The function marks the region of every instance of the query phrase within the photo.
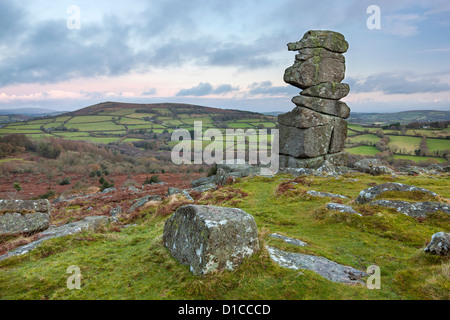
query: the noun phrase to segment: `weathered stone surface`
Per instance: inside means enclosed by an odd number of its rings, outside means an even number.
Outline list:
[[[0,200],[0,235],[5,234],[14,234],[27,233],[45,230],[49,227],[51,206],[49,200],[43,199],[45,200]]]
[[[38,246],[43,242],[50,239],[54,238],[61,237],[80,232],[87,229],[94,229],[109,222],[109,218],[105,216],[90,216],[81,221],[74,222],[63,225],[59,227],[51,228],[39,234],[40,237],[39,240],[32,242],[28,244],[15,249],[7,254],[0,256],[0,260],[2,260],[12,256],[22,255],[27,253]]]
[[[328,99],[338,100],[348,95],[350,88],[348,84],[343,83],[329,82],[325,82],[327,83],[322,83],[315,86],[310,87],[302,91],[300,94],[306,96],[316,97]]]
[[[307,194],[317,197],[327,197],[338,198],[347,199],[348,197],[343,195],[330,193],[318,191],[313,190],[309,190],[308,192],[307,190]]]
[[[328,152],[331,153],[337,153],[343,151],[345,146],[345,142],[347,138],[347,123],[346,121],[341,119],[342,118],[333,117],[333,129],[331,138],[330,147]]]
[[[354,164],[354,168],[358,171],[371,174],[372,175],[376,175],[389,174],[395,172],[392,169],[382,164],[380,160],[378,159],[364,159],[360,160]]]
[[[194,188],[188,189],[188,192],[193,191],[199,192],[202,193],[209,190],[216,189],[217,187],[217,185],[213,183],[208,183]]]
[[[296,56],[296,60],[293,65],[285,70],[284,79],[286,83],[290,84],[302,89],[318,85],[325,82],[334,82],[339,83],[345,78],[345,59],[342,55],[330,52],[324,49],[306,49]],[[304,61],[303,59],[307,57],[311,57]]]
[[[278,234],[274,233],[269,235],[270,237],[280,239],[286,242],[287,243],[298,246],[307,246],[309,245],[305,242],[298,239],[288,237]]]
[[[432,196],[436,196],[437,194],[427,189],[413,186],[400,183],[383,183],[385,184],[378,185],[364,190],[359,193],[359,195],[355,201],[358,203],[366,203],[370,202],[376,198],[382,196],[382,193],[389,191],[396,191],[405,192],[416,191],[432,195]]]
[[[46,198],[41,200],[0,200],[0,213],[24,213],[45,212],[50,212],[51,208],[50,202]]]
[[[250,256],[259,250],[259,243],[256,223],[253,217],[240,209],[211,206],[188,205],[180,208],[166,221],[163,236],[164,245],[169,249],[173,257],[184,265],[189,265],[192,272],[197,275],[223,270],[234,270],[242,263],[243,259]]]
[[[450,255],[450,234],[448,233],[442,232],[438,232],[432,236],[431,240],[427,247],[424,250],[426,253],[443,256],[447,256]]]
[[[339,117],[344,119],[348,118],[350,114],[350,110],[348,106],[344,102],[336,100],[327,99],[312,97],[304,96],[300,96],[302,95],[293,97],[292,102],[298,106],[305,107],[318,112],[325,114]]]
[[[393,200],[376,200],[371,202],[370,201],[370,205],[378,206],[382,206],[386,207],[393,208],[399,212],[409,216],[416,217],[427,217],[428,214],[438,211],[442,211],[450,215],[450,206],[446,204],[437,202],[430,201],[420,202],[412,202]]]
[[[324,156],[324,159],[328,161],[336,167],[343,166],[345,166],[347,162],[347,160],[348,154],[345,152],[339,152],[335,153],[331,153]]]
[[[102,193],[108,193],[118,190],[114,187],[110,187],[112,188],[107,188],[102,191]]]
[[[335,176],[336,174],[336,168],[332,163],[327,160],[323,160],[325,161],[321,164],[321,166],[316,169],[313,175],[316,176]]]
[[[50,214],[45,212],[40,212],[25,214],[15,212],[13,213],[5,213],[0,215],[0,235],[11,234],[16,234],[34,232],[44,230],[48,228],[50,219]]]
[[[214,183],[215,176],[211,176],[209,177],[202,178],[192,181],[191,183],[192,187],[196,187],[207,184]]]
[[[337,203],[329,203],[325,206],[330,210],[337,211],[343,213],[348,213],[355,214],[361,216],[362,216],[361,214],[354,210],[351,206]]]
[[[111,209],[110,212],[109,212],[112,217],[116,217],[122,214],[122,210],[121,206],[116,206],[116,207]]]
[[[310,30],[305,33],[303,37],[300,41],[291,43],[288,44],[288,50],[292,51],[296,51],[300,50],[304,48],[324,48],[328,50],[341,53],[345,53],[348,49],[349,45],[344,36],[340,33],[334,31],[324,30]]]
[[[347,153],[343,152],[333,154],[329,154],[312,158],[307,158],[301,159],[286,155],[280,154],[279,157],[280,164],[280,168],[297,168],[314,169],[318,169],[323,165],[325,161],[327,161],[336,167],[345,165],[347,158]]]
[[[356,284],[358,283],[365,284],[360,280],[367,275],[366,273],[354,268],[336,263],[323,257],[283,251],[273,247],[266,246],[272,260],[283,267],[298,270],[310,270],[322,276],[331,281],[348,284]]]
[[[329,149],[332,129],[332,125],[327,125],[309,128],[307,129],[301,129],[289,126],[279,125],[280,145],[280,153],[292,156],[296,158],[317,157],[321,155],[327,154]]]
[[[278,123],[283,125],[305,129],[311,127],[322,126],[322,125],[334,123],[334,117],[330,116],[324,115],[320,113],[304,107],[295,107],[292,111],[282,114],[278,115]]]

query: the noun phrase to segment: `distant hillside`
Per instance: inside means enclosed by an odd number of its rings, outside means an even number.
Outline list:
[[[229,109],[222,109],[203,106],[178,103],[161,103],[145,104],[133,103],[111,102],[104,102],[98,104],[86,107],[75,111],[63,114],[60,116],[86,116],[104,114],[115,114],[123,110],[138,110],[142,111],[147,110],[152,114],[152,111],[165,110],[172,110],[176,113],[182,113],[187,114],[192,113],[192,115],[201,114],[224,114],[231,115],[235,114],[241,116],[245,114],[252,115],[261,115],[258,113],[254,112]]]
[[[0,115],[20,115],[33,116],[54,115],[59,114],[62,112],[49,109],[35,108],[22,108],[18,109],[0,109]]]
[[[407,124],[413,122],[425,122],[446,121],[450,121],[450,111],[422,110],[418,110],[414,111],[408,111],[392,113],[371,113],[351,112],[350,119],[349,117],[348,122],[360,124],[364,124],[368,125],[373,124],[377,124],[382,125],[394,123]]]

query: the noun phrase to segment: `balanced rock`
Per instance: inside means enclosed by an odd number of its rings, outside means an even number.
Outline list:
[[[338,100],[348,95],[350,88],[348,84],[343,83],[329,82],[325,82],[308,88],[302,91],[300,94],[306,96],[322,98],[329,99]]]
[[[289,43],[288,46],[288,50],[292,51],[296,51],[300,50],[304,48],[324,48],[328,50],[340,53],[345,53],[348,49],[349,46],[343,35],[337,32],[325,30],[311,30],[306,32],[301,40],[297,42]]]
[[[184,265],[189,265],[191,270],[195,275],[199,275],[222,270],[234,270],[243,262],[244,258],[248,257],[259,250],[259,243],[256,223],[253,217],[240,209],[212,206],[188,205],[179,208],[166,222],[163,235],[164,244],[169,250],[174,258]]]
[[[350,116],[350,110],[346,103],[341,101],[336,100],[319,98],[304,96],[301,95],[293,97],[292,102],[298,106],[305,107],[318,112],[325,114],[339,117],[345,119]]]
[[[284,81],[303,90],[298,96],[293,97],[292,102],[297,106],[292,111],[278,116],[280,135],[280,166],[294,168],[317,168],[321,166],[328,156],[335,154],[340,154],[328,162],[336,166],[344,166],[347,158],[340,155],[344,148],[347,135],[347,124],[344,119],[349,118],[350,110],[346,103],[338,100],[349,94],[349,85],[340,83],[345,77],[345,57],[341,54],[347,51],[348,44],[342,34],[331,31],[312,30],[305,33],[300,41],[288,44],[288,50],[298,51],[293,65],[285,70]]]
[[[33,232],[45,230],[49,227],[51,206],[49,201],[45,199],[46,200],[0,200],[0,235],[7,234],[16,234]]]
[[[296,56],[296,60],[292,66],[286,69],[284,76],[284,81],[299,88],[304,89],[309,87],[318,85],[324,82],[341,82],[345,76],[345,59],[342,55],[328,51],[324,49],[317,48],[315,49],[304,49]]]
[[[280,147],[280,153],[298,158],[311,158],[326,154],[327,154],[329,149],[332,131],[332,125],[328,124],[328,125],[313,127],[306,129],[301,129],[294,127],[279,125]]]
[[[280,114],[278,117],[278,123],[282,125],[290,126],[304,129],[312,127],[321,126],[332,123],[334,119],[330,116],[322,114],[305,107],[300,106],[295,108],[291,111],[284,114]]]

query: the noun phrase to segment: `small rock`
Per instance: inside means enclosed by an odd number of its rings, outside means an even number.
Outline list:
[[[136,201],[128,211],[128,213],[134,212],[137,209],[142,206],[147,202],[152,201],[160,201],[162,200],[161,196],[155,195],[148,195],[146,196],[141,198],[137,200]]]
[[[362,159],[354,164],[355,169],[361,172],[368,173],[372,175],[376,175],[389,174],[394,172],[394,170],[393,170],[388,167],[383,165],[379,159]]]
[[[431,240],[427,247],[424,250],[426,253],[443,256],[446,256],[450,255],[450,233],[438,232],[432,236]]]
[[[114,187],[110,187],[112,188],[107,188],[102,191],[102,193],[107,193],[112,192],[118,190]]]
[[[342,204],[336,203],[329,203],[325,206],[330,210],[339,211],[339,212],[346,213],[356,214],[357,215],[362,216],[361,214],[356,211],[350,206]]]
[[[330,193],[316,191],[314,190],[311,190],[307,191],[307,194],[318,197],[327,197],[338,198],[347,199],[348,197],[343,195]]]
[[[111,209],[109,213],[112,217],[116,217],[122,214],[122,208],[120,206],[116,206],[116,207]]]
[[[302,240],[287,237],[274,233],[272,234],[271,234],[268,236],[275,238],[280,239],[286,242],[287,243],[292,244],[298,246],[307,246],[309,245],[305,242],[301,241]]]
[[[216,176],[211,176],[209,177],[201,178],[191,182],[192,187],[198,187],[202,185],[211,184],[209,183],[214,183],[215,177]]]

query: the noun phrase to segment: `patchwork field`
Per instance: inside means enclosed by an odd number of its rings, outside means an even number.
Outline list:
[[[35,140],[54,137],[76,140],[90,141],[94,143],[121,143],[152,140],[165,133],[171,134],[174,129],[181,128],[192,131],[195,121],[202,121],[203,130],[210,128],[219,128],[224,134],[226,129],[266,129],[275,128],[277,121],[276,117],[241,111],[216,109],[198,106],[178,104],[156,104],[150,105],[114,103],[110,102],[89,107],[74,112],[58,116],[5,124],[0,127],[0,135],[15,133],[25,133]],[[357,155],[373,156],[380,152],[375,146],[380,140],[379,131],[390,138],[387,148],[394,148],[394,159],[407,159],[415,161],[424,161],[429,158],[416,156],[423,137],[411,135],[421,135],[426,136],[427,153],[439,162],[445,161],[444,156],[450,149],[450,140],[436,138],[450,137],[450,128],[446,128],[437,130],[423,129],[406,130],[403,135],[398,131],[390,129],[384,130],[374,127],[366,127],[360,124],[348,123],[347,152]],[[172,147],[173,143],[169,143],[170,136],[165,136],[165,145]]]

